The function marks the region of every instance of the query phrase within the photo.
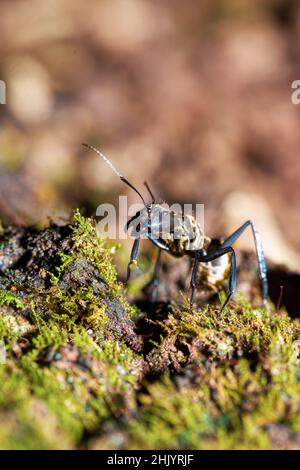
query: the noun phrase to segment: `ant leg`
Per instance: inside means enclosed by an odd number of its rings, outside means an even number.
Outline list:
[[[190,309],[192,309],[193,304],[194,300],[196,284],[197,275],[199,263],[199,253],[196,252],[195,255],[194,263],[192,273],[190,286],[191,286],[190,306]]]
[[[236,289],[236,257],[234,249],[230,246],[226,247],[221,246],[221,247],[212,252],[205,255],[200,255],[200,262],[207,262],[212,261],[218,258],[227,253],[231,253],[231,267],[229,285],[229,292],[225,301],[221,308],[219,314],[221,315],[223,311],[227,305]]]
[[[136,260],[138,252],[140,239],[138,238],[136,239],[135,240],[132,249],[130,258],[130,262],[128,263],[127,270],[127,275],[125,283],[126,283],[129,281],[131,273],[131,266],[136,263]]]
[[[157,258],[155,264],[152,280],[150,282],[150,286],[152,287],[151,296],[151,301],[152,303],[156,301],[157,297],[157,293],[159,282],[159,275],[161,264],[161,251],[159,248]]]
[[[248,220],[222,243],[221,247],[228,247],[232,245],[242,234],[247,227],[251,226],[253,236],[255,244],[256,251],[259,269],[259,274],[261,281],[262,285],[263,299],[263,305],[265,306],[267,302],[268,292],[267,267],[265,257],[260,238],[255,226],[252,221]]]
[[[219,315],[221,315],[231,298],[236,289],[236,257],[234,249],[231,246],[231,268],[230,272],[229,289],[229,293],[219,313]]]
[[[153,242],[153,244],[159,248],[160,249],[165,251],[169,251],[169,248],[167,244],[164,240],[157,238],[151,238],[151,236],[148,236],[148,239]]]

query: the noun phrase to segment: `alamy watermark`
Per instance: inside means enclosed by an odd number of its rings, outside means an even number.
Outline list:
[[[293,104],[298,105],[300,102],[300,80],[294,80],[291,85],[291,88],[295,90],[292,94],[291,96],[291,100]]]
[[[6,104],[6,85],[4,81],[2,80],[0,80],[0,104]]]

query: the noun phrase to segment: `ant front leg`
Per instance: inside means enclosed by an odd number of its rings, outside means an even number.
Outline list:
[[[222,256],[227,253],[231,253],[231,265],[229,285],[229,292],[225,301],[221,308],[219,314],[221,315],[223,311],[227,305],[230,300],[236,289],[236,257],[234,249],[230,246],[225,248],[223,245],[221,247],[205,255],[200,255],[199,260],[202,262],[209,262],[214,260]]]
[[[131,269],[132,265],[136,263],[137,256],[139,247],[140,239],[138,238],[136,239],[135,240],[132,249],[130,258],[130,262],[128,263],[127,270],[127,275],[125,283],[126,283],[129,281],[131,273]]]
[[[251,226],[253,236],[255,244],[256,251],[259,269],[259,273],[262,285],[263,299],[263,305],[265,306],[267,302],[268,292],[267,267],[265,257],[260,238],[255,226],[252,221],[248,220],[222,243],[221,247],[230,247],[242,234],[247,227]]]

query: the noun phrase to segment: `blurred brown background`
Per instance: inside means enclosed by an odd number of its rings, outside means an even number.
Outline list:
[[[0,2],[0,78],[7,83],[7,105],[0,105],[0,216],[5,222],[44,224],[49,216],[59,221],[66,218],[73,208],[80,207],[88,214],[93,214],[101,202],[117,202],[118,195],[128,191],[96,155],[81,147],[82,142],[90,142],[102,149],[128,178],[140,187],[145,178],[151,183],[156,194],[170,202],[205,203],[205,230],[211,235],[227,234],[248,218],[256,221],[269,257],[298,270],[300,265],[300,107],[291,103],[291,82],[300,78],[300,2],[291,0],[190,0],[186,2],[179,0],[43,0],[8,0]],[[247,246],[251,242],[246,237],[240,246]],[[129,189],[130,201],[138,201]]]

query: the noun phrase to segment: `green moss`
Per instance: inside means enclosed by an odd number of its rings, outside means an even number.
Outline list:
[[[99,338],[92,339],[85,328],[74,323],[70,324],[68,329],[51,319],[47,322],[36,316],[37,335],[32,339],[31,350],[22,356],[18,364],[18,378],[17,389],[11,393],[11,410],[15,408],[17,415],[14,419],[19,423],[19,417],[25,413],[23,406],[29,396],[41,401],[49,412],[68,441],[74,445],[80,442],[84,432],[93,432],[104,422],[132,404],[134,391],[137,387],[137,379],[139,372],[137,356],[127,347],[121,343],[113,341],[99,341]],[[27,438],[33,443],[27,444],[29,448],[48,447],[47,443],[40,441],[40,429],[27,429],[26,419],[21,428],[27,433]],[[13,448],[20,445],[19,439],[15,439],[13,435],[9,437],[4,428],[0,437],[0,447],[2,438],[3,448]],[[1,370],[6,369],[6,388],[2,392],[3,401],[5,396],[5,390],[16,381],[15,373],[10,371],[11,365],[9,362],[7,370],[3,365]],[[4,405],[0,403],[0,410],[7,406],[8,396]],[[20,410],[18,403],[19,396],[23,397]],[[54,447],[60,447],[58,442]]]
[[[0,290],[0,305],[5,305],[12,306],[18,309],[23,309],[25,308],[24,304],[16,294],[10,291]]]
[[[91,261],[97,268],[111,289],[116,293],[121,289],[117,282],[117,275],[116,270],[111,261],[111,251],[107,249],[105,242],[97,234],[94,221],[83,217],[77,209],[74,215],[73,233],[74,247],[74,251],[78,257],[80,254]]]
[[[167,321],[157,323],[163,333],[163,338],[184,344],[189,343],[196,338],[201,345],[201,349],[205,349],[210,358],[229,359],[235,356],[256,354],[262,356],[269,353],[274,343],[278,342],[288,346],[291,342],[300,337],[300,327],[299,322],[293,321],[285,314],[276,314],[273,309],[253,309],[249,303],[241,299],[240,304],[228,309],[220,316],[218,310],[208,307],[198,311],[190,312],[189,308],[179,309],[173,314],[169,314]]]
[[[0,290],[0,341],[4,342],[6,347],[7,352],[11,350],[17,339],[21,335],[27,332],[31,327],[30,323],[13,309],[22,310],[25,308],[24,303],[17,297],[15,293],[8,291]]]
[[[84,433],[98,430],[103,423],[134,405],[134,393],[137,386],[140,372],[139,357],[124,344],[113,337],[105,338],[104,333],[108,319],[106,309],[107,297],[119,300],[130,312],[135,310],[127,304],[123,296],[122,287],[117,281],[116,269],[111,262],[111,252],[97,235],[94,222],[89,219],[85,219],[76,211],[72,228],[72,247],[57,254],[55,267],[48,269],[50,288],[34,288],[25,292],[23,301],[14,292],[0,290],[0,304],[4,309],[0,318],[0,340],[4,342],[8,355],[6,364],[0,366],[0,371],[5,379],[5,387],[1,387],[0,404],[0,415],[7,424],[0,432],[0,448],[63,448],[79,444]],[[56,438],[44,433],[41,421],[36,422],[31,418],[32,408],[38,402],[49,420],[55,423],[63,437],[61,442]],[[95,293],[92,278],[86,287],[77,287],[76,279],[80,280],[86,266],[90,266],[105,282],[107,286],[102,294]],[[29,340],[25,340],[12,326],[12,321],[18,314],[19,310],[21,320],[35,326]],[[74,280],[74,288],[65,289],[63,277],[71,265],[70,272]],[[14,351],[19,351],[20,357],[15,357]],[[83,264],[83,272],[80,271],[81,259]],[[20,349],[24,344],[25,350]]]
[[[287,315],[269,312],[265,309],[253,310],[244,300],[239,306],[227,310],[221,318],[213,308],[191,313],[187,311],[169,315],[167,321],[158,323],[165,332],[157,348],[164,349],[167,342],[189,348],[193,352],[188,364],[184,369],[183,375],[171,380],[168,374],[161,380],[146,386],[143,394],[139,395],[140,413],[137,419],[128,421],[126,425],[126,443],[131,448],[144,448],[243,449],[269,449],[274,447],[269,430],[274,426],[284,426],[292,441],[285,444],[292,446],[293,436],[300,431],[300,420],[298,411],[300,404],[300,361],[298,357],[300,332],[299,323],[290,319]]]
[[[59,259],[60,257],[60,262],[58,266],[55,269],[55,273],[49,272],[50,280],[51,278],[51,283],[53,286],[57,286],[62,275],[67,265],[71,263],[75,258],[76,257],[72,254],[68,254],[63,252],[58,254]]]
[[[70,441],[62,431],[55,417],[50,411],[44,402],[34,397],[31,392],[31,387],[23,371],[18,369],[10,362],[6,368],[0,366],[0,378],[1,382],[0,397],[0,417],[1,421],[0,434],[0,449],[10,449],[14,450],[23,449],[49,449],[70,448]]]
[[[30,383],[34,395],[45,402],[58,421],[62,429],[73,443],[78,443],[85,431],[94,432],[103,422],[128,405],[127,401],[132,400],[132,396],[137,383],[137,369],[135,365],[136,359],[132,353],[125,345],[111,342],[105,342],[100,345],[91,338],[84,329],[75,326],[65,338],[65,332],[54,330],[52,324],[47,333],[43,330],[34,340],[34,350],[24,356],[22,360],[22,367]],[[40,356],[43,351],[47,351],[49,364],[41,367]]]
[[[115,249],[98,236],[94,220],[82,216],[78,210],[74,212],[74,218],[72,227],[73,237],[72,235],[73,242],[72,253],[67,253],[63,252],[59,253],[60,264],[55,268],[55,273],[49,273],[52,285],[57,288],[63,275],[66,267],[75,260],[87,260],[95,267],[109,287],[109,291],[112,298],[117,298],[123,306],[130,319],[136,317],[137,309],[129,304],[124,297],[124,286],[117,281],[117,272],[111,257]],[[69,296],[65,293],[64,289],[59,289],[51,291],[51,297],[53,301],[57,300],[64,309],[73,316],[78,316],[78,307],[81,311],[83,306],[89,304],[91,314],[87,317],[97,319],[97,310],[100,323],[103,319],[103,305],[99,310],[99,299],[93,292],[93,287],[86,289],[78,289]]]
[[[268,449],[273,447],[267,430],[271,426],[284,424],[291,433],[299,432],[299,417],[298,413],[300,385],[299,380],[299,365],[295,366],[281,362],[281,374],[270,375],[262,367],[252,372],[246,359],[239,359],[233,367],[228,364],[218,365],[200,363],[189,371],[197,377],[197,382],[193,385],[184,385],[176,387],[168,377],[157,383],[148,385],[147,392],[138,398],[142,405],[139,418],[127,422],[127,440],[130,448],[150,448],[237,449]]]

